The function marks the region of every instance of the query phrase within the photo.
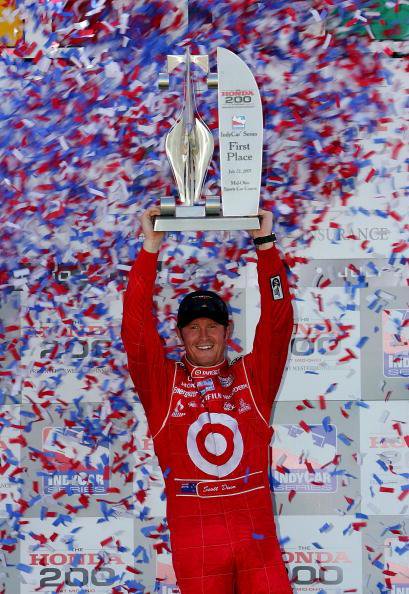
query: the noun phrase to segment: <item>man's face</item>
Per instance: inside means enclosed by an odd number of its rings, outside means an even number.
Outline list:
[[[227,341],[231,334],[231,321],[227,327],[208,318],[197,318],[185,326],[181,329],[177,329],[178,336],[183,341],[187,357],[191,363],[198,366],[207,367],[215,365],[222,361],[225,355],[225,351],[227,346]]]

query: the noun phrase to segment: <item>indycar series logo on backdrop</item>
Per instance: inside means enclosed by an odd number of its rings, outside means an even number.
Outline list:
[[[325,428],[321,425],[311,425],[308,433],[295,424],[274,426],[274,431],[272,453],[272,466],[276,492],[285,492],[294,490],[298,492],[335,492],[337,488],[337,477],[329,470],[321,468],[334,459],[337,451],[337,430],[334,425],[330,425]]]
[[[43,470],[43,492],[48,495],[63,490],[68,494],[93,493],[106,493],[109,486],[109,449],[103,446],[91,444],[87,439],[82,428],[46,427],[42,431],[43,451],[54,468],[49,472]]]
[[[391,309],[382,311],[382,332],[383,354],[383,368],[384,376],[389,378],[404,377],[409,377],[409,310],[405,309]]]

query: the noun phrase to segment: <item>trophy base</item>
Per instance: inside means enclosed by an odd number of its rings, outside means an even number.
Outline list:
[[[155,218],[154,227],[154,231],[217,231],[252,230],[260,228],[260,222],[258,216],[225,217],[219,216],[190,218],[159,216]]]

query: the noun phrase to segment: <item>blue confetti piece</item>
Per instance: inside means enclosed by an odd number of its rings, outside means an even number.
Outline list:
[[[351,438],[349,438],[345,435],[343,433],[339,433],[338,435],[338,439],[344,443],[345,445],[350,446],[353,441]]]
[[[379,459],[377,459],[376,463],[386,472],[388,470],[388,466],[383,461]]]
[[[355,402],[356,406],[357,406],[368,409],[370,408],[370,405],[368,403],[361,400],[358,400]]]
[[[380,209],[375,209],[375,211],[374,211],[376,215],[382,218],[387,219],[389,216],[387,212],[379,210]]]
[[[32,573],[32,572],[34,568],[25,564],[21,563],[19,563],[16,565],[16,569],[25,573]]]
[[[78,554],[75,554],[73,559],[72,562],[72,567],[78,567],[81,562],[82,557],[81,554],[77,553]]]
[[[373,565],[382,571],[383,571],[384,567],[384,564],[378,559],[377,561],[376,559],[372,562],[372,566]]]
[[[40,519],[43,520],[47,517],[48,508],[44,506],[41,506],[40,513]]]
[[[401,556],[409,552],[409,543],[406,543],[405,545],[401,547],[397,546],[394,549],[395,552]]]
[[[359,349],[360,349],[366,344],[369,339],[369,337],[365,336],[363,338],[362,336],[358,342],[357,342],[355,346]]]
[[[149,563],[149,557],[145,549],[142,545],[139,545],[133,552],[132,554],[135,559],[136,562],[141,563]]]
[[[326,433],[329,433],[333,431],[333,427],[331,425],[331,421],[329,416],[327,416],[323,418],[322,424],[324,428]]]
[[[348,534],[351,530],[352,526],[350,523],[342,532],[344,536]],[[351,508],[352,504],[350,504],[347,509],[349,510]]]
[[[74,519],[70,516],[62,514],[61,514],[57,516],[57,518],[53,521],[52,525],[57,527],[60,525],[66,526],[70,524],[73,520]]]
[[[266,537],[265,536],[264,534],[252,533],[252,538],[254,538],[256,540],[262,540]]]

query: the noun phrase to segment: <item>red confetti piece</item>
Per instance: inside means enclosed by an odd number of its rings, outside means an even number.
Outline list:
[[[308,472],[309,472],[313,474],[315,473],[315,471],[311,463],[307,460],[305,462],[306,468],[307,466]]]
[[[366,182],[368,183],[373,177],[376,173],[376,169],[372,168],[368,174],[365,179],[365,183]]]
[[[367,526],[367,523],[365,522],[353,522],[352,524],[352,528],[356,531],[358,531]]]
[[[404,146],[404,142],[401,140],[399,140],[393,149],[391,155],[394,160],[398,159],[398,156],[400,151]]]
[[[404,241],[399,241],[401,242],[393,243],[392,246],[393,246],[392,251],[394,253],[400,253],[404,251],[408,248],[408,243]]]
[[[399,422],[397,422],[393,424],[392,427],[398,434],[400,436],[402,436],[402,432],[401,425]]]
[[[79,502],[83,507],[87,508],[89,504],[89,498],[86,494],[82,493],[79,498]]]
[[[66,489],[62,489],[62,490],[55,493],[52,496],[54,500],[57,500],[63,497],[67,494],[65,490]]]
[[[275,469],[277,471],[282,474],[289,474],[290,470],[287,468],[281,465],[277,465]]]
[[[238,353],[242,352],[243,349],[242,348],[237,342],[231,339],[230,338],[227,342],[228,346],[233,350]]]
[[[132,567],[128,565],[127,567],[126,565],[126,571],[129,571],[130,573],[137,574],[142,574],[143,572]]]
[[[346,348],[347,355],[339,359],[339,362],[344,362],[348,361],[352,359],[357,359],[357,357],[350,348]]]
[[[398,499],[399,501],[403,501],[409,494],[409,490],[407,489],[405,490],[404,490],[399,494]]]
[[[340,406],[340,411],[343,417],[345,418],[349,418],[350,415],[349,414],[346,410],[341,407]]]
[[[304,431],[308,432],[312,431],[311,430],[307,423],[305,423],[302,419],[299,423],[299,425]]]

